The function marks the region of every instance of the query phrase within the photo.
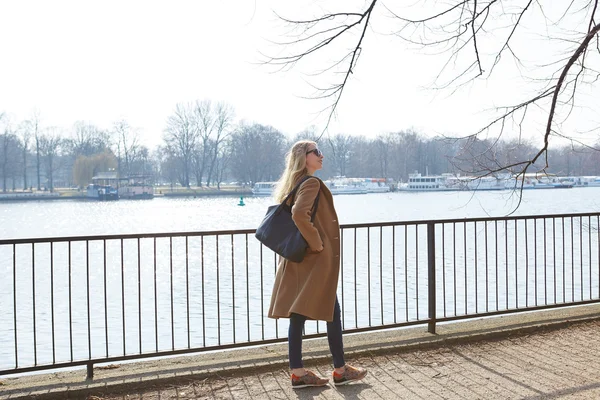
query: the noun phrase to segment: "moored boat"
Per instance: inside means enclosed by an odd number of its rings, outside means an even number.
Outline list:
[[[451,174],[431,175],[426,175],[424,176],[417,172],[409,174],[409,178],[407,183],[403,185],[400,185],[398,189],[402,191],[448,191],[465,190],[467,189],[466,182],[459,178]]]
[[[256,182],[252,188],[252,191],[253,195],[258,196],[272,196],[274,188],[277,183],[278,182]]]
[[[86,189],[86,198],[93,200],[108,201],[119,200],[119,195],[117,189],[114,185],[118,184],[118,180],[116,172],[102,172],[92,178],[92,183],[89,184]]]
[[[86,193],[86,198],[94,200],[107,201],[118,200],[119,198],[118,191],[110,185],[102,185],[93,183],[88,185]]]
[[[120,178],[119,181],[118,194],[120,199],[150,199],[154,198],[154,188],[150,181],[150,176],[146,175],[137,175],[124,178]]]
[[[367,189],[360,184],[349,179],[344,177],[337,177],[332,179],[323,181],[333,195],[344,194],[367,194]]]

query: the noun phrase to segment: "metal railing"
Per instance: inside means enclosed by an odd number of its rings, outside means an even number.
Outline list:
[[[94,364],[287,341],[287,320],[270,320],[267,315],[278,258],[254,238],[254,230],[226,231],[0,240],[0,375],[86,365],[91,379]],[[427,323],[429,332],[435,332],[435,322],[596,302],[600,301],[600,213],[341,225],[341,270],[338,290],[344,331],[348,333]],[[305,329],[307,337],[323,336],[326,330],[324,322],[309,321]]]

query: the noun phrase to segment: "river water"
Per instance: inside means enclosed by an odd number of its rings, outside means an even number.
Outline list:
[[[238,206],[239,197],[207,197],[202,198],[156,198],[152,200],[105,202],[77,201],[0,202],[0,238],[4,239],[91,235],[200,231],[256,228],[273,199],[265,197],[244,197],[245,207]],[[587,188],[525,190],[519,207],[519,197],[510,191],[454,192],[400,192],[380,194],[352,195],[340,195],[333,197],[341,224],[366,223],[448,218],[495,217],[507,215],[515,210],[514,215],[528,215],[591,212],[600,211],[600,187]]]

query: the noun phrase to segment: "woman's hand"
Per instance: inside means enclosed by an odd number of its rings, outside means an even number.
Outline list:
[[[313,250],[309,247],[306,248],[306,253],[309,254],[317,254],[323,251],[323,246],[320,250],[316,251],[318,250]]]

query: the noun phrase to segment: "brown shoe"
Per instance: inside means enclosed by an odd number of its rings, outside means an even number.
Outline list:
[[[291,374],[291,378],[292,388],[295,389],[310,387],[323,386],[328,384],[330,380],[319,377],[311,371],[306,370],[306,374],[300,377],[296,376],[295,374]]]
[[[367,370],[363,368],[357,368],[349,365],[345,365],[345,371],[341,374],[339,374],[334,371],[333,376],[334,385],[337,386],[344,385],[356,381],[363,379],[367,374]]]

